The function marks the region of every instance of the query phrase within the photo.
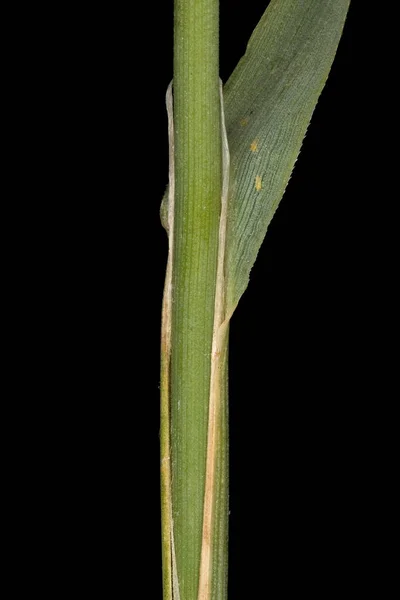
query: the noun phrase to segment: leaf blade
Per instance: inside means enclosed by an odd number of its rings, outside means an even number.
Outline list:
[[[287,185],[313,112],[330,70],[342,32],[350,0],[272,0],[250,38],[246,52],[225,86],[224,93],[227,129],[231,159],[231,185],[229,203],[226,262],[227,286],[227,314],[231,315],[248,284],[249,275],[268,227]]]

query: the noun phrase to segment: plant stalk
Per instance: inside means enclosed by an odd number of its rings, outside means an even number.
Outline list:
[[[213,371],[217,374],[218,396],[213,423],[209,424],[213,333],[215,329],[216,286],[219,244],[222,183],[222,147],[219,78],[219,0],[175,0],[174,7],[173,152],[173,172],[170,177],[169,233],[170,239],[169,262],[163,308],[161,395],[162,500],[164,600],[219,600],[226,597],[227,479],[227,393],[226,376],[227,354],[227,328],[221,341]],[[208,450],[212,431],[212,453]],[[171,208],[171,180],[174,188]],[[206,472],[212,473],[206,486]],[[206,487],[208,502],[211,506],[205,506]]]

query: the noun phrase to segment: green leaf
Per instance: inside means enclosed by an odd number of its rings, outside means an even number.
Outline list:
[[[226,124],[231,162],[226,258],[227,298],[226,312],[230,316],[247,286],[250,272],[269,224],[284,193],[314,109],[327,78],[335,55],[349,6],[351,0],[272,0],[252,35],[246,51],[224,89]]]

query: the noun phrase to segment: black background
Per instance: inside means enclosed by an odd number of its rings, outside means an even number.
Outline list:
[[[58,75],[51,99],[61,108],[55,135],[66,141],[61,161],[55,161],[58,209],[53,243],[63,248],[55,259],[56,282],[49,303],[56,314],[54,345],[62,341],[63,353],[52,360],[57,396],[63,406],[54,431],[54,444],[64,447],[56,459],[52,505],[57,515],[54,539],[65,540],[69,560],[58,563],[64,588],[74,589],[83,574],[87,591],[95,586],[113,597],[140,597],[161,600],[161,555],[159,501],[159,345],[161,301],[167,253],[166,237],[159,222],[159,206],[168,178],[167,123],[164,96],[172,76],[173,4],[170,0],[132,8],[107,8],[67,15],[71,23],[62,53],[56,59]],[[353,437],[360,424],[355,351],[363,325],[357,289],[362,246],[354,242],[357,209],[362,201],[357,193],[355,157],[358,152],[355,128],[359,105],[356,78],[358,56],[355,41],[355,12],[352,8],[328,83],[317,106],[291,181],[272,223],[251,274],[251,282],[232,320],[230,351],[230,421],[231,443],[229,599],[263,598],[265,590],[278,590],[276,597],[300,588],[319,595],[322,580],[330,582],[329,591],[338,590],[353,566],[352,546],[361,537],[357,495],[353,493],[363,469]],[[225,82],[242,54],[267,2],[221,0],[221,77]]]

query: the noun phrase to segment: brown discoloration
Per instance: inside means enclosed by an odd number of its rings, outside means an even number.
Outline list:
[[[240,126],[243,127],[247,126],[249,121],[249,118],[247,117],[245,117],[240,120]]]
[[[167,93],[167,102],[170,162],[169,169],[169,191],[168,212],[169,248],[167,268],[163,299],[162,314],[161,353],[161,429],[160,433],[161,443],[161,486],[162,538],[163,580],[164,600],[179,600],[179,587],[177,579],[174,551],[171,481],[172,481],[170,454],[170,366],[171,344],[171,321],[172,287],[173,241],[174,195],[174,162],[172,89],[170,84]]]
[[[226,345],[226,336],[228,328],[228,322],[223,321],[216,330],[214,334],[214,341],[215,349],[212,355],[211,368],[209,418],[206,473],[203,522],[201,563],[198,600],[210,600],[211,596],[212,553],[213,539],[215,491],[216,479],[216,463],[217,449],[219,442],[219,432],[218,425],[222,399],[221,395],[223,371],[222,364],[224,357],[223,349]],[[223,313],[219,313],[222,320]]]

